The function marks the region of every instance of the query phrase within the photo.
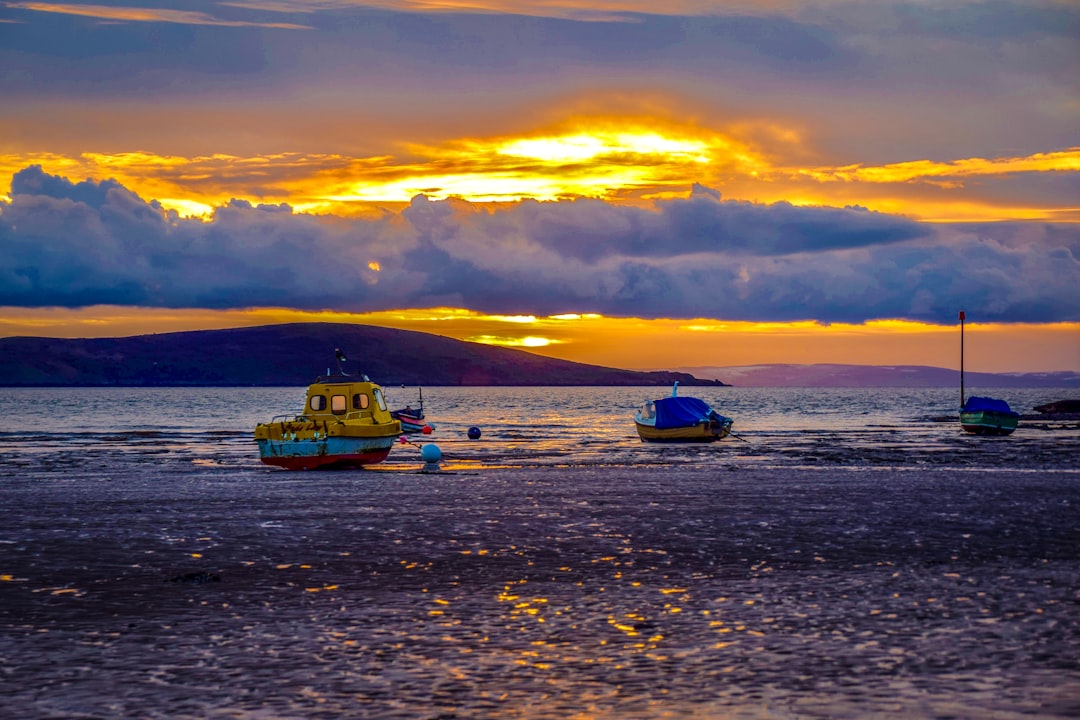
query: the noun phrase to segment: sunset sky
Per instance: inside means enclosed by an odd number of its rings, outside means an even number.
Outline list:
[[[513,347],[584,362],[639,370],[793,362],[958,366],[958,310],[968,313],[968,369],[982,372],[1080,370],[1080,2],[1047,0],[598,0],[313,0],[0,2],[0,336],[96,337],[313,320],[364,322]]]

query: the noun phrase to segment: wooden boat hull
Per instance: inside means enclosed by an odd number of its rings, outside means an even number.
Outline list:
[[[688,443],[695,442],[703,443],[722,440],[730,434],[730,423],[711,423],[703,422],[692,426],[658,429],[651,425],[635,421],[637,431],[642,442]]]
[[[1007,414],[999,412],[983,410],[983,411],[960,412],[960,422],[963,429],[969,433],[981,435],[1009,435],[1015,430],[1018,424],[1018,416],[1014,413]]]
[[[386,459],[398,436],[394,435],[386,437],[364,438],[350,437],[330,437],[289,440],[264,438],[257,440],[262,463],[292,470],[308,470],[312,469],[360,467],[379,463]]]
[[[670,397],[646,401],[633,418],[641,442],[685,443],[697,443],[718,441],[730,434],[732,419],[721,415],[700,398],[677,396],[678,382],[675,382]]]
[[[356,467],[378,463],[384,460],[401,435],[401,426],[398,421],[390,419],[388,412],[381,423],[374,418],[362,419],[333,419],[321,420],[302,417],[257,424],[254,434],[263,463],[288,469],[308,469],[342,467]]]

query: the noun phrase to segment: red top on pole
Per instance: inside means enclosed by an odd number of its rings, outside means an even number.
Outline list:
[[[964,311],[960,311],[959,314],[959,319],[960,321],[964,321],[966,319],[965,317],[965,313]]]

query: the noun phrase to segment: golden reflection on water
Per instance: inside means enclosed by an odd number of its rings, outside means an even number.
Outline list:
[[[340,587],[336,583],[331,585],[326,585],[314,587],[306,587],[305,591],[309,593],[313,593],[336,590]]]
[[[610,665],[616,669],[629,669],[635,656],[662,663],[706,652],[721,652],[741,645],[743,640],[730,637],[734,632],[744,637],[765,638],[766,629],[776,618],[767,617],[752,625],[744,621],[729,623],[719,617],[721,604],[732,604],[728,597],[720,597],[703,607],[695,601],[688,587],[680,585],[658,587],[625,578],[623,570],[614,573],[614,584],[589,587],[588,583],[578,581],[572,585],[580,589],[573,601],[564,605],[541,593],[530,593],[530,579],[507,581],[495,597],[506,608],[502,616],[509,632],[525,632],[543,622],[555,625],[548,637],[532,639],[527,648],[519,649],[513,661],[518,665],[542,670],[571,669],[576,665]],[[687,639],[700,635],[695,628],[700,626],[718,638],[714,644],[693,646],[686,644]],[[595,633],[595,609],[603,608],[605,625],[618,634],[615,638]],[[607,555],[590,560],[589,565],[608,563],[623,565],[617,556]],[[749,609],[757,604],[755,599],[733,602]],[[724,664],[717,671],[733,672],[738,668]],[[573,572],[572,567],[564,565],[557,568],[562,572]],[[751,651],[765,651],[764,646]]]

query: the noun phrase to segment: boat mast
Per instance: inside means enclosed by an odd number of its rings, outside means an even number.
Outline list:
[[[959,313],[959,317],[961,332],[960,357],[960,404],[961,410],[964,406],[965,399],[964,396],[964,329],[965,313],[962,309]]]

